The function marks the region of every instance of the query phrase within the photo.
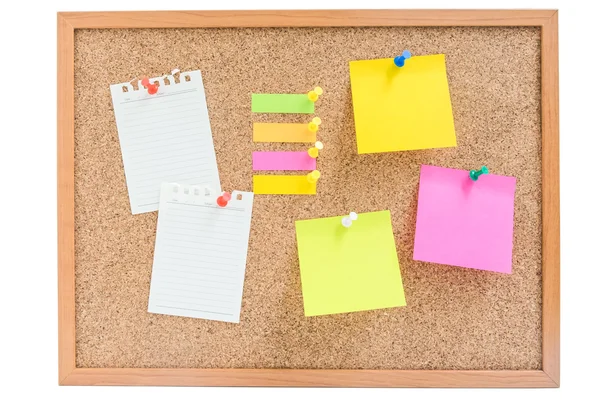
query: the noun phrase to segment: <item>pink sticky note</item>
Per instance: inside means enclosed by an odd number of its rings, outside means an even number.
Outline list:
[[[421,261],[506,273],[512,273],[513,224],[516,178],[496,175],[481,175],[477,181],[470,180],[469,171],[422,165],[421,169],[416,228],[413,259]]]
[[[316,170],[316,159],[310,157],[306,151],[302,151],[300,152],[253,152],[252,156],[253,160],[253,170]]]

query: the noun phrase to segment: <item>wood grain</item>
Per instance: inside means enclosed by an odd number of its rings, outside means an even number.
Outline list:
[[[367,26],[540,26],[555,13],[551,10],[262,10],[258,11],[167,11],[145,12],[96,12],[62,13],[74,28],[162,28],[241,27],[337,27],[350,26],[354,27]]]
[[[484,388],[505,387],[555,387],[554,382],[542,371],[421,371],[381,370],[296,370],[274,369],[117,369],[94,369],[82,368],[74,371],[63,384],[70,385],[129,385],[152,386],[156,385],[173,386],[266,386],[279,387],[283,386],[302,387],[423,387],[451,388],[464,387]]]
[[[74,29],[70,24],[68,20],[59,14],[57,23],[58,29],[58,64],[57,68],[58,96],[57,102],[58,120],[57,128],[58,196],[57,200],[58,232],[58,313],[59,381],[62,382],[75,368],[75,299],[74,220]]]
[[[542,25],[542,191],[542,220],[543,227],[542,231],[543,301],[542,335],[543,351],[543,369],[558,387],[560,379],[560,285],[560,220],[559,159],[559,116],[558,93],[558,11]]]
[[[59,383],[65,385],[150,385],[271,386],[420,387],[557,387],[559,383],[559,308],[560,304],[559,243],[558,74],[558,14],[552,10],[523,11],[519,10],[409,10],[323,10],[319,11],[128,12],[58,13],[58,256],[59,304]],[[335,370],[255,369],[75,368],[75,337],[74,176],[74,30],[92,28],[184,28],[207,27],[323,27],[328,26],[542,26],[542,203],[543,332],[543,371],[527,371]]]

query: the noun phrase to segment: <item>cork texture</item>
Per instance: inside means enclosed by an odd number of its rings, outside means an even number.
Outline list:
[[[541,205],[540,36],[539,28],[418,28],[378,28],[75,30],[75,246],[76,268],[76,365],[82,367],[401,369],[541,369]],[[240,324],[149,314],[147,309],[157,213],[131,215],[109,85],[144,75],[158,76],[176,67],[183,71],[201,69],[203,76],[222,186],[226,190],[252,190],[251,152],[255,150],[305,150],[307,144],[252,143],[252,122],[308,122],[310,115],[251,114],[251,93],[303,93],[318,85],[325,89],[314,114],[324,120],[317,136],[325,145],[317,161],[322,175],[316,196],[255,196]],[[308,318],[304,316],[294,225],[296,220],[381,210],[390,209],[407,302],[407,307]],[[493,173],[517,177],[513,263],[513,275],[508,275],[412,261],[420,163],[468,170],[486,164]],[[357,156],[348,66],[350,60],[393,57],[406,48],[418,55],[445,53],[458,144],[456,148],[363,155]]]

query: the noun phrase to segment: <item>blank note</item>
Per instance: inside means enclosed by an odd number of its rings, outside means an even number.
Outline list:
[[[423,261],[510,274],[512,270],[512,256],[514,228],[514,202],[517,178],[492,174],[480,176],[476,182],[469,177],[469,170],[462,170],[426,165],[421,166],[413,260]]]
[[[289,151],[283,151],[279,152],[252,152],[253,170],[258,170],[262,171],[269,170],[289,171],[293,170],[297,171],[304,170],[309,170],[311,171],[316,169],[316,158],[311,158],[306,151],[293,152]]]
[[[308,128],[308,123],[259,123],[255,122],[253,125],[253,142],[293,142],[316,143],[316,132],[311,132]]]
[[[316,182],[309,182],[306,175],[253,175],[253,190],[255,194],[295,195],[316,195]]]
[[[307,94],[252,94],[251,107],[253,113],[301,113],[310,114],[314,113],[314,105],[315,103],[309,100]]]
[[[170,85],[165,85],[162,78],[152,78],[151,83],[158,79],[160,86],[157,94],[151,95],[139,84],[140,90],[135,91],[129,83],[111,85],[111,91],[127,183],[131,208],[133,215],[158,210],[160,186],[162,182],[174,182],[210,186],[220,191],[220,183],[202,78],[200,71],[182,72],[180,83],[176,84],[174,78],[170,75]],[[124,85],[129,90],[123,93]],[[189,76],[190,81],[185,80],[184,76]]]
[[[148,311],[154,313],[239,323],[253,201],[253,192],[232,192],[232,198],[225,208],[216,205],[217,193],[207,195],[204,187],[192,187],[165,182],[161,187],[160,202]]]

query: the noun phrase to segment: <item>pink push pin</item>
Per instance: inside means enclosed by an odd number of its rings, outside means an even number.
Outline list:
[[[231,198],[231,194],[227,192],[224,192],[222,195],[217,198],[217,205],[221,207],[225,207],[227,205]]]

